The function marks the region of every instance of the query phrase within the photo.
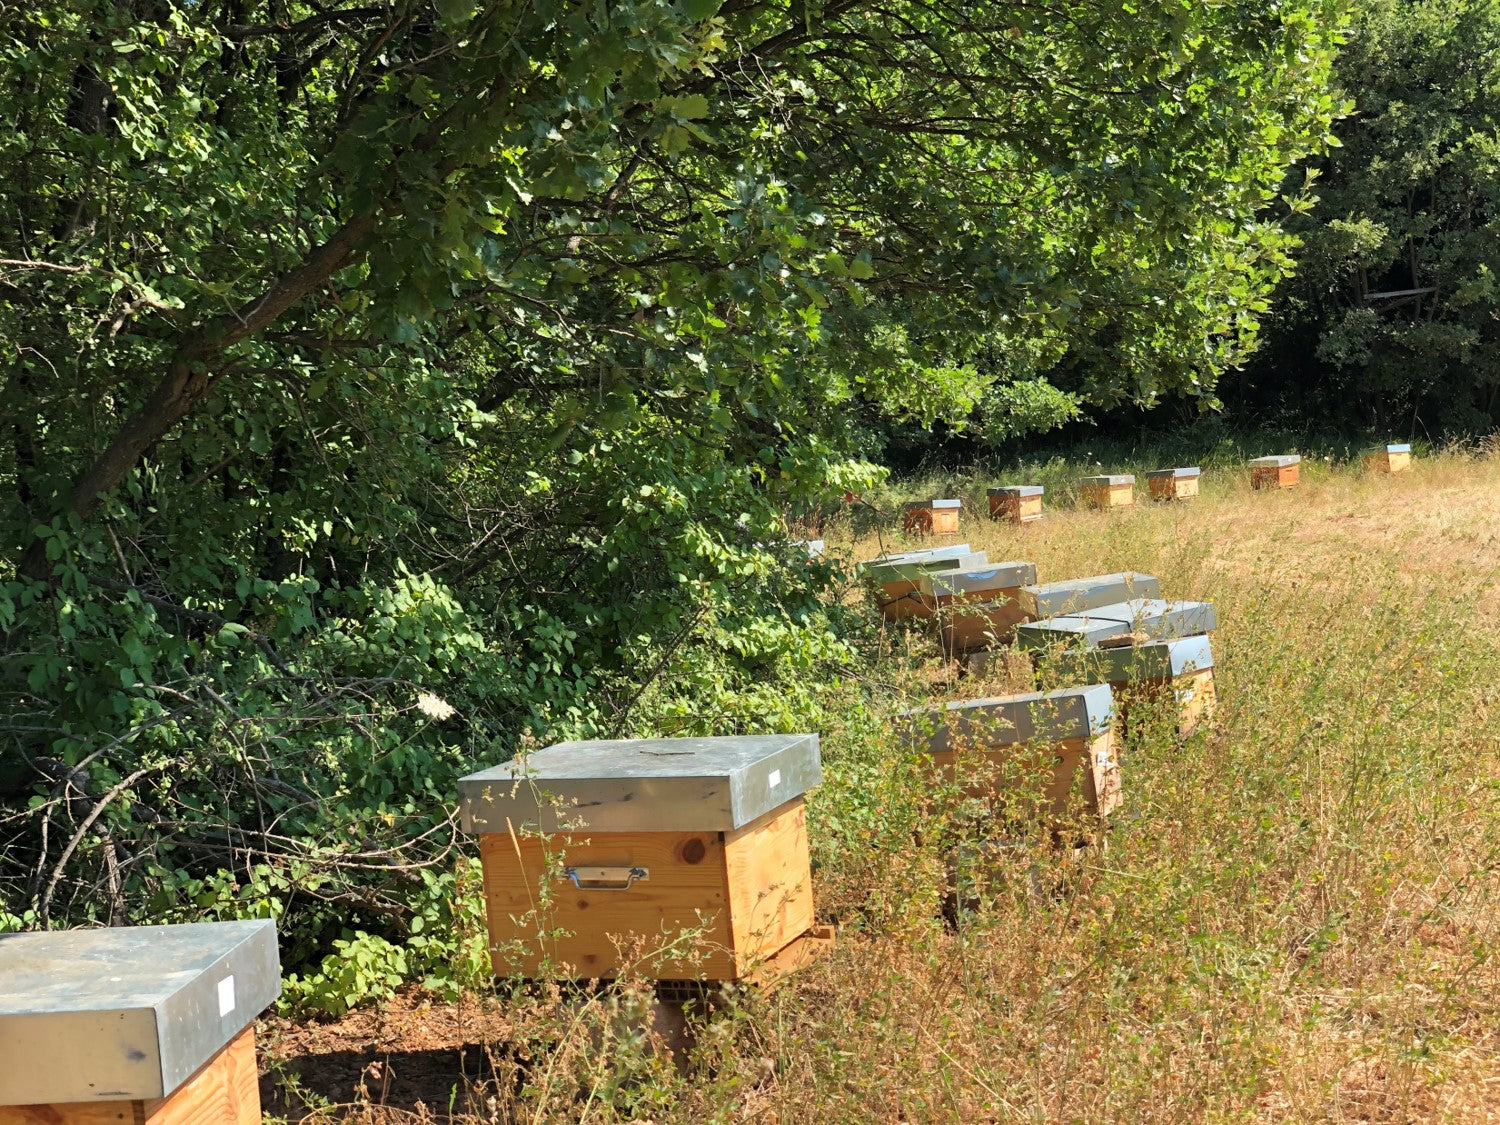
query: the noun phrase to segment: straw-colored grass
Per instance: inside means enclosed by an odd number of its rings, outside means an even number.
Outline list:
[[[992,558],[1035,561],[1044,580],[1132,568],[1159,576],[1167,597],[1213,599],[1221,622],[1214,640],[1221,705],[1219,728],[1180,744],[1163,729],[1132,744],[1124,763],[1126,808],[1103,851],[1066,857],[1036,846],[1000,860],[989,905],[946,921],[942,905],[957,825],[924,798],[921,770],[883,730],[883,718],[902,706],[1019,686],[1014,661],[991,680],[959,679],[920,627],[894,629],[842,728],[825,732],[826,783],[811,805],[819,905],[843,924],[838,949],[777,993],[723,1013],[701,1030],[699,1051],[685,1071],[639,1060],[638,1045],[607,1032],[550,1041],[537,1021],[529,1050],[544,1061],[478,1113],[499,1120],[637,1117],[663,1121],[1311,1121],[1486,1120],[1500,1112],[1500,745],[1495,730],[1500,663],[1500,464],[1454,456],[1426,459],[1393,479],[1308,462],[1295,492],[1254,494],[1240,471],[1209,471],[1198,501],[1164,507],[1142,499],[1134,511],[1077,512],[1053,502],[1043,522],[1018,528],[983,519],[983,480],[970,483],[962,538]],[[879,535],[833,523],[823,529],[833,552],[855,559],[910,544],[887,523]]]

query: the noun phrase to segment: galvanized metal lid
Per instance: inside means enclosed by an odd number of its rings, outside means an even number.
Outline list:
[[[964,553],[944,558],[911,558],[896,556],[871,561],[862,565],[863,573],[868,580],[879,585],[895,581],[918,582],[923,575],[936,572],[946,572],[961,569],[974,569],[987,564],[987,554],[981,551]]]
[[[1275,468],[1287,467],[1300,463],[1301,455],[1276,455],[1252,459],[1248,463],[1251,467],[1262,468],[1277,467]]]
[[[822,781],[819,737],[816,733],[736,737],[577,741],[561,743],[459,780],[464,830],[477,833],[577,831],[734,831],[801,795]]]
[[[1023,609],[1030,617],[1037,618],[1074,613],[1139,597],[1159,598],[1161,592],[1159,580],[1153,576],[1134,572],[1119,572],[1111,574],[1090,576],[1023,587],[1019,597]]]
[[[1214,668],[1210,638],[1200,635],[1153,641],[1134,646],[1059,652],[1052,658],[1051,667],[1060,675],[1091,682],[1100,681],[1115,683],[1168,679]]]
[[[274,922],[256,920],[142,927],[0,934],[0,1106],[155,1099],[170,1095],[239,1034],[281,994],[280,968]]]
[[[1042,693],[1029,693],[950,703],[944,706],[903,712],[895,717],[895,731],[914,748],[923,753],[939,753],[965,744],[978,748],[1038,741],[1053,742],[1067,739],[1092,737],[1108,730],[1115,713],[1113,692],[1106,683]]]
[[[1025,651],[1040,651],[1058,648],[1092,648],[1101,641],[1130,630],[1120,619],[1094,616],[1091,610],[1089,615],[1061,615],[1018,625],[1015,631],[1017,647]]]
[[[921,592],[927,597],[948,597],[1018,588],[1036,581],[1036,565],[1030,562],[1008,561],[987,565],[983,567],[924,574],[918,581]]]
[[[826,551],[825,539],[812,539],[810,540],[792,540],[794,545],[804,548],[810,558],[816,558],[823,557]]]
[[[1399,444],[1387,444],[1379,449],[1387,454],[1406,453],[1410,453],[1412,448],[1409,443],[1403,443]]]
[[[1057,616],[1018,626],[1016,633],[1018,647],[1033,651],[1061,646],[1067,648],[1092,648],[1102,640],[1125,633],[1140,632],[1152,639],[1193,636],[1209,632],[1216,628],[1216,615],[1211,602],[1175,601],[1171,602],[1154,599],[1136,599],[1131,601],[1089,609],[1086,614]]]
[[[958,509],[962,507],[962,499],[939,499],[921,500],[909,502],[904,505],[906,510],[932,509]]]
[[[1180,479],[1197,477],[1201,476],[1201,467],[1189,466],[1163,469],[1146,472],[1147,479]]]
[[[987,488],[987,495],[1016,498],[1024,498],[1044,495],[1044,486],[1038,485],[1007,485]]]
[[[1179,600],[1169,601],[1153,598],[1137,598],[1115,605],[1099,607],[1090,611],[1090,616],[1115,618],[1128,627],[1125,631],[1145,632],[1154,639],[1199,635],[1213,631],[1217,626],[1215,609],[1212,602]]]
[[[1124,485],[1132,485],[1136,482],[1134,475],[1124,474],[1115,474],[1113,475],[1103,475],[1087,476],[1080,479],[1080,484],[1086,486],[1105,486],[1110,487]]]

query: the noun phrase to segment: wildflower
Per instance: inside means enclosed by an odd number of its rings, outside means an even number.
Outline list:
[[[428,692],[418,692],[416,705],[419,711],[435,720],[442,721],[453,717],[456,713],[456,709],[450,705],[447,701],[436,695]]]

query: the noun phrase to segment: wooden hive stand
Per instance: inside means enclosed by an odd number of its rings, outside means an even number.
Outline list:
[[[268,920],[0,935],[0,1125],[261,1125],[253,1019],[280,994],[280,969],[274,924]]]
[[[1085,476],[1080,481],[1080,496],[1084,506],[1100,510],[1135,506],[1135,476],[1127,474]]]
[[[1043,515],[1044,487],[1040,485],[1007,485],[987,489],[991,520],[1002,520],[1017,524],[1023,524],[1041,519]]]
[[[1198,496],[1201,474],[1200,467],[1178,467],[1147,472],[1149,493],[1153,501],[1160,502],[1185,501]]]
[[[1112,645],[1107,637],[1098,648],[1057,652],[1051,659],[1051,670],[1063,680],[1110,683],[1126,730],[1131,730],[1132,714],[1142,705],[1154,706],[1169,698],[1176,707],[1176,731],[1184,739],[1212,720],[1217,703],[1213,655],[1208,635],[1199,635],[1133,644]]]
[[[1248,462],[1251,472],[1252,487],[1257,490],[1273,490],[1294,488],[1299,484],[1301,455],[1277,455],[1253,459]]]
[[[869,595],[888,621],[931,617],[932,608],[921,596],[921,580],[924,575],[983,566],[987,557],[985,553],[972,551],[967,543],[951,546],[885,556],[860,563],[860,571],[866,583]]]
[[[938,627],[945,653],[953,658],[1010,639],[1015,627],[1026,619],[1019,600],[1020,587],[1036,582],[1036,567],[1033,563],[1010,561],[972,569],[954,570],[924,575],[920,583],[920,596],[930,609]]]
[[[953,703],[943,707],[904,712],[896,717],[896,732],[915,750],[926,757],[940,782],[957,784],[966,795],[989,802],[995,828],[1011,827],[1035,813],[1059,833],[1069,828],[1076,798],[1086,816],[1101,823],[1121,806],[1121,780],[1114,725],[1115,712],[1112,688],[1102,684],[1045,693],[1029,693]]]
[[[1363,459],[1364,468],[1368,473],[1393,474],[1407,471],[1411,468],[1412,456],[1410,444],[1389,444],[1366,453]]]
[[[959,517],[962,506],[962,499],[932,499],[910,502],[905,505],[903,525],[906,533],[914,535],[956,535],[959,530]]]
[[[660,981],[738,982],[803,964],[826,951],[829,936],[815,921],[804,793],[822,780],[818,735],[803,734],[732,738],[605,740],[559,744],[460,780],[464,825],[479,836],[492,962],[497,975],[532,979],[609,980],[626,975]]]

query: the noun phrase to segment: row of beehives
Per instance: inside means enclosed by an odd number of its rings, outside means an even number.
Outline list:
[[[1043,516],[1045,490],[1043,485],[1009,485],[988,488],[989,518],[1026,524]],[[911,501],[904,507],[904,527],[908,533],[956,535],[963,501],[954,497]],[[1082,477],[1079,481],[1079,498],[1084,507],[1105,509],[1134,506],[1136,498],[1136,477],[1131,474],[1107,474]],[[1156,470],[1146,473],[1150,499],[1163,502],[1189,500],[1198,495],[1202,468],[1192,466]],[[1299,483],[1301,456],[1293,454],[1255,458],[1248,462],[1251,484],[1256,490],[1293,488]],[[1412,462],[1410,444],[1392,444],[1364,455],[1364,465],[1370,472],[1395,473],[1406,471]]]
[[[987,764],[978,784],[1008,801],[1016,797],[1014,779],[998,788],[996,778],[1038,744],[1056,744],[1053,773],[1023,797],[1042,798],[1056,818],[1076,788],[1090,817],[1104,819],[1122,799],[1116,733],[1141,705],[1165,705],[1184,738],[1211,717],[1217,700],[1210,634],[1218,624],[1210,601],[1162,601],[1160,583],[1154,576],[1128,572],[1037,584],[1034,564],[1022,562],[989,563],[984,553],[959,545],[874,559],[862,565],[865,577],[887,619],[927,618],[936,624],[948,656],[969,657],[972,666],[987,659],[996,645],[1013,641],[1052,682],[1078,684],[1058,690],[956,702],[935,710],[902,715],[903,729],[929,739],[929,750],[951,770],[967,755],[971,764]]]
[[[804,797],[822,778],[817,734],[754,737],[575,742],[559,744],[460,781],[465,827],[478,836],[493,967],[501,977],[610,979],[629,973],[664,981],[769,981],[795,970],[832,946],[833,930],[816,922]],[[246,1125],[260,1120],[252,1021],[280,992],[275,930],[268,921],[12,935],[0,939],[0,1125],[91,1124],[105,1118],[161,1124],[200,1117]],[[866,572],[917,591],[886,602],[941,618],[959,608],[979,607],[983,640],[995,640],[997,622],[1013,620],[1022,644],[1048,654],[1061,676],[1084,686],[957,703],[902,715],[903,736],[933,765],[933,778],[992,802],[998,831],[1013,827],[1022,806],[1060,827],[1079,797],[1085,816],[1098,823],[1121,801],[1116,724],[1142,696],[1168,692],[1187,730],[1212,706],[1211,604],[1160,601],[1156,579],[1127,573],[1053,584],[994,586],[1036,576],[1026,563],[987,568],[982,554],[954,546],[880,561]],[[1000,594],[1015,607],[995,618]]]

